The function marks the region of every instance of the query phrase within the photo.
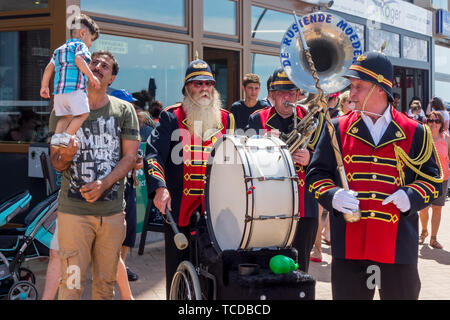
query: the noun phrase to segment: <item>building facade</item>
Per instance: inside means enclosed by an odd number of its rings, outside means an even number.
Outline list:
[[[312,12],[324,0],[154,0],[150,1],[136,0],[1,0],[0,5],[0,94],[0,167],[4,178],[0,186],[0,191],[5,196],[25,188],[31,188],[36,201],[45,195],[45,182],[30,168],[38,156],[30,146],[46,142],[51,101],[39,98],[41,76],[53,50],[68,39],[67,21],[80,12],[88,14],[99,24],[101,33],[90,50],[110,50],[116,57],[121,68],[112,89],[126,89],[132,92],[147,90],[166,107],[180,101],[184,75],[187,65],[197,54],[210,64],[216,79],[216,86],[222,96],[224,107],[229,108],[233,102],[243,97],[242,76],[250,72],[258,74],[262,80],[260,98],[267,96],[266,81],[275,68],[280,65],[280,41],[293,20],[293,10],[302,15]],[[341,16],[356,28],[366,50],[378,50],[383,40],[387,41],[386,53],[391,57],[395,67],[394,92],[401,93],[401,110],[406,110],[407,104],[414,95],[426,102],[436,92],[448,95],[449,90],[443,89],[450,80],[448,42],[434,40],[434,11],[419,7],[407,1],[349,0],[335,0],[329,11]]]

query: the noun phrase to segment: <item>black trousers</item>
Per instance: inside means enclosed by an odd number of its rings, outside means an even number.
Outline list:
[[[172,280],[178,266],[182,261],[186,260],[190,260],[190,243],[188,247],[183,250],[179,250],[176,246],[174,240],[174,232],[169,224],[165,223],[164,225],[165,243],[165,261],[166,283],[166,296],[168,300],[169,298],[170,288]],[[189,242],[190,242],[190,226],[184,227],[178,227],[179,231],[183,233],[187,238]]]
[[[419,296],[421,286],[417,264],[387,264],[364,260],[353,260],[332,258],[331,270],[332,296],[334,300],[372,300],[375,292],[375,285],[378,287],[381,300],[417,300]]]
[[[293,240],[292,246],[297,249],[298,253],[298,259],[299,269],[307,273],[309,268],[310,256],[311,251],[315,240],[318,227],[318,218],[306,218],[304,217],[299,219],[297,226],[297,230]]]

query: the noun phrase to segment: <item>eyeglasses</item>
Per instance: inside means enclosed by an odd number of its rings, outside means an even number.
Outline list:
[[[441,123],[441,120],[437,119],[427,119],[427,123],[435,123],[437,124]]]
[[[203,85],[204,85],[208,87],[212,86],[216,83],[214,81],[210,80],[194,80],[196,81],[192,81],[193,85],[197,88],[199,88]]]

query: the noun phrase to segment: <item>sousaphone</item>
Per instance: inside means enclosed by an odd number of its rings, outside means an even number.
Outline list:
[[[332,13],[322,12],[316,12],[300,17],[298,19],[317,71],[324,94],[336,93],[349,85],[349,81],[342,77],[345,72],[356,59],[363,51],[363,46],[357,34],[354,26],[339,16]],[[287,30],[281,42],[280,53],[281,62],[286,74],[296,86],[310,93],[317,93],[317,89],[305,56],[303,48],[302,41],[298,41],[299,35],[297,24],[294,22]]]

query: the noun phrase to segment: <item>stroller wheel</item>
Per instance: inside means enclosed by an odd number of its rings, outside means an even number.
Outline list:
[[[11,300],[37,300],[38,298],[38,293],[36,288],[31,282],[25,281],[19,281],[14,284],[10,289],[8,295],[8,299]]]
[[[27,281],[32,283],[33,284],[37,283],[36,282],[36,279],[34,273],[29,269],[24,267],[20,267],[18,270],[19,274],[18,274],[20,282],[21,281]]]

